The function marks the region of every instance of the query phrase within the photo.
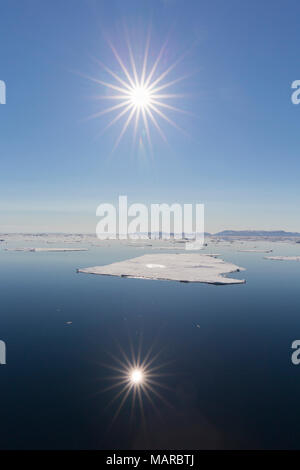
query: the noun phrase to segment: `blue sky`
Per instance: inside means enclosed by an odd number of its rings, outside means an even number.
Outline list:
[[[300,42],[299,16],[300,6],[297,1],[181,0],[0,0],[0,79],[7,83],[7,105],[0,105],[0,231],[94,231],[97,222],[95,209],[101,202],[115,202],[120,194],[128,194],[129,202],[154,203],[159,202],[204,203],[206,208],[206,231],[247,228],[300,230],[299,152],[300,106],[291,104],[291,83],[300,78],[299,46]],[[151,23],[150,59],[154,60],[167,36],[169,41],[159,68],[161,72],[186,52],[185,56],[170,74],[170,80],[188,74],[188,78],[172,87],[172,92],[187,95],[173,100],[172,104],[192,113],[182,114],[171,111],[167,114],[189,135],[181,133],[165,122],[159,122],[168,140],[168,146],[153,127],[151,133],[153,148],[152,155],[146,144],[132,152],[132,128],[127,132],[114,153],[112,149],[122,126],[117,124],[100,136],[113,114],[90,120],[85,119],[108,105],[94,96],[107,92],[105,88],[87,79],[84,74],[107,81],[110,77],[93,58],[99,59],[119,74],[120,69],[105,38],[110,38],[126,61],[124,23],[128,29],[135,56],[140,58],[141,48],[145,45],[147,29]],[[142,127],[139,134],[145,138]]]

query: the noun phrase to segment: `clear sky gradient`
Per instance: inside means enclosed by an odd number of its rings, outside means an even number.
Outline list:
[[[0,231],[60,231],[93,232],[97,223],[96,208],[102,202],[116,202],[120,194],[128,195],[129,202],[154,203],[159,202],[204,203],[206,208],[206,231],[214,231],[225,229],[282,229],[300,231],[299,209],[300,205],[299,177],[300,171],[300,107],[291,103],[291,83],[300,78],[299,29],[300,1],[216,0],[0,0],[0,79],[7,83],[7,105],[0,105]],[[139,129],[140,145],[132,151],[132,126],[125,135],[116,151],[112,153],[113,146],[122,126],[121,120],[101,136],[101,132],[115,114],[107,114],[92,120],[85,119],[111,104],[95,99],[96,95],[107,93],[105,88],[87,79],[85,75],[108,81],[113,80],[94,59],[98,59],[120,74],[120,69],[107,42],[107,37],[115,44],[125,62],[129,64],[125,42],[124,24],[128,29],[135,57],[140,64],[148,28],[151,24],[150,63],[154,61],[167,36],[168,43],[158,71],[162,72],[185,52],[184,57],[170,73],[170,81],[187,74],[187,79],[172,86],[170,92],[186,95],[169,101],[174,106],[180,107],[192,114],[165,111],[188,135],[180,132],[161,119],[160,124],[168,140],[166,145],[155,128],[151,129],[153,152],[149,151],[143,127]]]

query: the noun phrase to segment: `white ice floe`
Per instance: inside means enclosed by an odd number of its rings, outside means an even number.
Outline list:
[[[51,248],[47,247],[47,248],[42,247],[36,248],[24,247],[26,248],[6,248],[5,251],[14,251],[33,252],[61,252],[88,251],[87,249],[81,248]]]
[[[156,268],[166,268],[166,266],[165,265],[157,264],[146,264],[146,267],[151,269]]]
[[[200,282],[214,284],[236,284],[245,283],[245,280],[224,277],[225,274],[236,272],[244,270],[236,265],[226,262],[211,255],[200,254],[196,253],[172,254],[168,253],[166,254],[148,254],[138,257],[104,266],[96,266],[76,270],[83,273],[138,278],[164,280],[169,280],[187,282]]]
[[[267,259],[272,260],[287,261],[300,261],[300,256],[268,256],[264,258]]]
[[[186,250],[191,250],[189,251],[196,250],[202,250],[204,245],[204,244],[199,241],[189,241],[191,242],[186,242],[185,247]]]
[[[241,249],[237,251],[241,252],[245,252],[262,253],[270,253],[274,251],[271,249],[264,249],[266,250],[262,249]]]

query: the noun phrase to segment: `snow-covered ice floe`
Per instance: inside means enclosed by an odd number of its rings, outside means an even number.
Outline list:
[[[77,272],[92,274],[117,276],[135,278],[162,280],[169,280],[185,282],[198,282],[214,284],[238,284],[245,283],[245,280],[223,277],[226,274],[245,270],[236,265],[226,262],[211,255],[200,254],[196,253],[190,254],[169,254],[148,254],[138,257],[104,266],[98,266],[78,269]]]
[[[31,248],[28,247],[24,248],[6,248],[5,251],[15,251],[34,252],[65,252],[84,251],[88,251],[87,249],[81,248],[52,248],[48,247],[46,248],[42,247],[36,248]]]
[[[300,256],[268,256],[264,258],[267,259],[272,260],[287,261],[300,261]]]
[[[241,249],[237,251],[241,252],[245,252],[262,253],[270,253],[274,251],[271,249],[265,249],[267,250],[261,249]]]

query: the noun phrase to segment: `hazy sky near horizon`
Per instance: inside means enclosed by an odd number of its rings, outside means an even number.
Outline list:
[[[7,89],[7,104],[0,106],[0,231],[66,231],[93,232],[96,226],[95,208],[102,202],[116,203],[119,195],[128,195],[129,202],[154,203],[204,203],[206,212],[206,230],[215,232],[224,229],[282,229],[300,231],[299,209],[300,205],[299,177],[300,169],[300,107],[291,103],[291,83],[300,78],[299,44],[300,40],[299,16],[300,4],[295,0],[226,0],[16,0],[0,0],[0,79],[5,81]],[[113,154],[114,144],[122,128],[122,119],[102,135],[103,129],[116,114],[106,114],[96,119],[85,119],[112,104],[109,100],[96,100],[95,96],[107,93],[107,89],[85,77],[91,76],[103,81],[114,81],[95,59],[99,60],[121,75],[121,70],[107,42],[107,38],[114,43],[125,63],[130,65],[124,38],[126,25],[137,62],[141,63],[148,29],[151,24],[149,69],[167,38],[168,42],[158,69],[159,74],[184,54],[183,58],[168,75],[170,80],[187,75],[186,79],[171,86],[170,93],[185,95],[167,102],[192,114],[186,114],[165,110],[166,114],[187,132],[182,133],[160,118],[159,123],[167,138],[166,144],[154,127],[150,129],[153,149],[150,153],[143,125],[138,130],[139,146],[132,150],[132,125]]]

